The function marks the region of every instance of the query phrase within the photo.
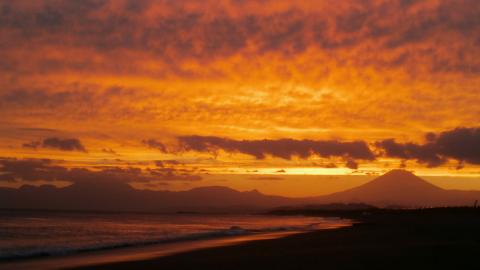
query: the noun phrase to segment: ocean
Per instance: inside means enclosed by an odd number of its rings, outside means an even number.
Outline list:
[[[336,227],[350,222],[332,218],[293,216],[248,215],[172,214],[106,213],[31,211],[0,211],[0,262],[4,261],[21,260],[26,258],[58,256],[111,249],[177,242],[183,242],[224,237],[291,231],[306,231]]]

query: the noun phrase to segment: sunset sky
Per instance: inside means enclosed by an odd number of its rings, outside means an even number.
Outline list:
[[[12,186],[48,184],[62,185],[85,180],[129,182],[137,188],[179,190],[212,185],[228,186],[240,190],[257,189],[265,193],[292,196],[320,195],[358,185],[391,169],[406,168],[445,188],[480,190],[480,0],[385,0],[263,1],[233,0],[229,1],[61,0],[0,0],[0,186]]]

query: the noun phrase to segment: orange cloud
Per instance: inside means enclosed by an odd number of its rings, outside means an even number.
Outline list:
[[[423,137],[426,132],[438,133],[458,127],[479,127],[480,47],[480,2],[475,0],[417,1],[277,1],[53,1],[0,1],[0,115],[0,152],[3,156],[65,158],[77,164],[103,163],[106,155],[122,154],[122,158],[135,162],[163,159],[175,159],[179,153],[168,152],[169,140],[189,137],[185,134],[197,134],[202,142],[184,144],[195,153],[183,153],[192,161],[206,151],[221,150],[230,153],[243,153],[259,159],[246,161],[253,166],[273,166],[268,156],[280,157],[293,165],[292,157],[306,157],[294,166],[305,165],[315,155],[325,159],[319,162],[333,168],[340,162],[350,168],[362,167],[365,161],[381,168],[381,158],[413,159],[428,165],[439,164],[447,166],[443,159],[457,160],[471,166],[478,164],[472,157],[436,150],[426,157],[410,147],[424,149]],[[77,150],[88,149],[88,153],[51,153],[46,149],[37,152],[19,146],[26,142],[29,147],[41,147],[47,137],[64,138],[81,138],[81,147],[72,147]],[[389,147],[400,148],[401,152],[375,157],[375,141],[386,153]],[[241,167],[246,162],[230,158],[226,167]],[[21,128],[39,128],[45,130],[32,132]],[[146,138],[158,138],[141,142]]]

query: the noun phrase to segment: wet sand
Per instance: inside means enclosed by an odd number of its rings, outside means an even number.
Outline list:
[[[104,264],[75,269],[205,269],[480,269],[480,210],[471,208],[459,208],[457,209],[431,209],[408,211],[393,211],[351,212],[342,214],[347,217],[361,219],[363,223],[348,227],[292,235],[282,238],[239,243],[235,245],[201,249],[162,257]],[[315,213],[309,211],[310,215],[326,213]]]

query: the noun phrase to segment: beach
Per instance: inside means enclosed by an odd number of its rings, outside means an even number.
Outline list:
[[[328,230],[322,230],[287,236],[283,238],[245,242],[235,245],[203,249],[150,259],[104,264],[79,268],[65,268],[69,269],[205,269],[367,269],[478,269],[480,249],[480,211],[472,208],[455,208],[451,209],[429,209],[405,211],[383,211],[367,213],[351,213],[345,214],[362,222],[350,227]]]
[[[329,218],[295,215],[235,214],[179,214],[92,212],[35,211],[0,210],[0,236],[0,269],[25,270],[33,269],[40,270],[52,270],[76,267],[85,267],[102,264],[144,260],[213,247],[227,246],[247,242],[278,238],[313,230],[334,228],[351,225],[351,221],[347,219]]]
[[[93,266],[98,265],[112,263],[147,260],[154,258],[163,257],[195,250],[216,247],[221,247],[243,243],[270,239],[274,239],[300,233],[299,231],[288,231],[284,232],[280,232],[224,237],[186,241],[173,242],[169,243],[131,247],[115,249],[111,249],[53,257],[45,257],[20,260],[14,260],[0,263],[0,269],[5,270],[28,270],[32,269],[41,270],[66,269],[74,268],[87,269]]]

